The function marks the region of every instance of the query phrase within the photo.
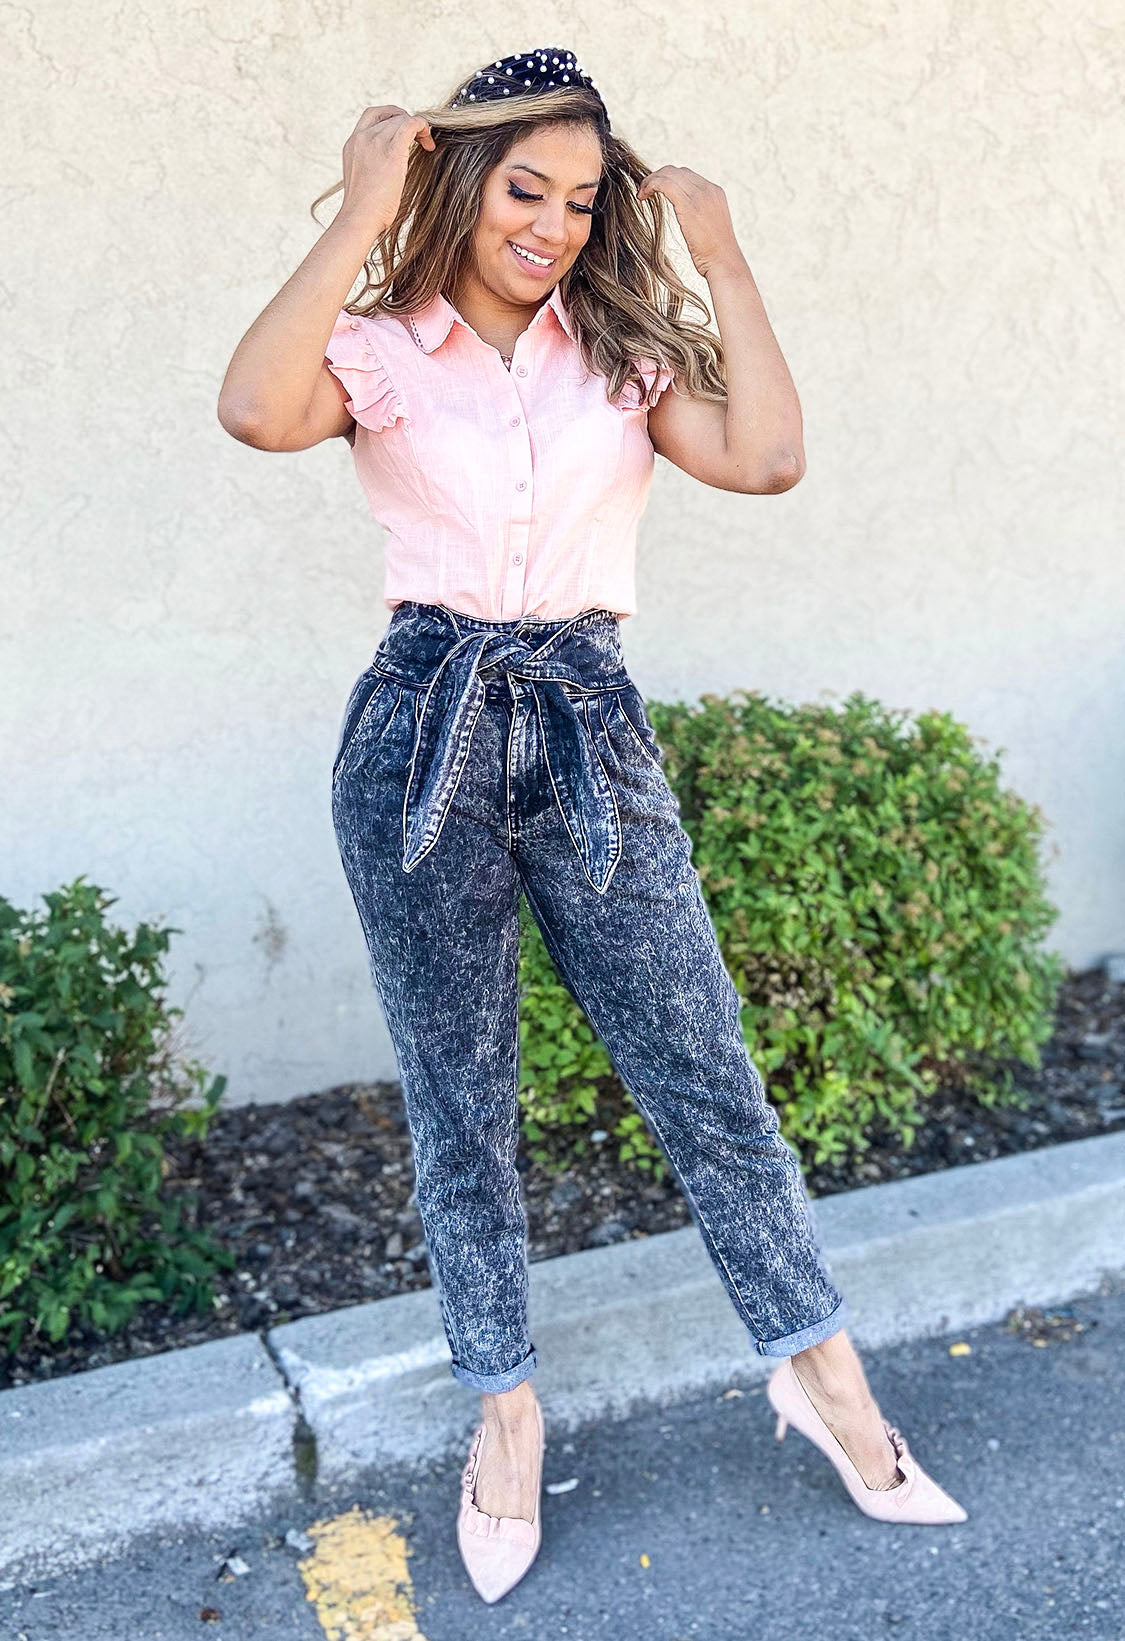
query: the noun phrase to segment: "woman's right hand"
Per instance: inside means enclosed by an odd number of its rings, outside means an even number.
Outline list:
[[[420,145],[432,152],[436,146],[428,121],[394,104],[365,108],[342,150],[344,190],[340,211],[369,225],[372,241],[394,221],[400,205],[411,145],[416,138]]]
[[[344,196],[336,216],[306,254],[296,275],[290,277],[245,333],[231,359],[219,394],[218,421],[234,437],[261,450],[298,451],[329,437],[354,433],[354,419],[346,408],[340,382],[328,366],[324,350],[336,320],[374,244],[393,223],[399,211],[413,141],[431,153],[437,147],[428,120],[396,106],[365,108],[343,149]]]

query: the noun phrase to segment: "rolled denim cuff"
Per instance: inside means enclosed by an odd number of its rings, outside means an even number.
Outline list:
[[[454,1360],[451,1365],[452,1376],[459,1382],[482,1392],[495,1393],[513,1388],[531,1375],[537,1367],[537,1356],[533,1346],[526,1357],[512,1368],[496,1374],[484,1374],[465,1368]]]
[[[793,1355],[830,1337],[850,1322],[850,1311],[846,1301],[842,1298],[837,1306],[822,1320],[792,1333],[767,1341],[756,1341],[756,1350],[760,1355],[781,1357]]]

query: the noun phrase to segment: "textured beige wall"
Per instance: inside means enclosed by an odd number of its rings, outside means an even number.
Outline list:
[[[661,461],[641,536],[638,615],[623,629],[630,666],[645,692],[665,698],[745,685],[800,700],[860,688],[904,709],[949,708],[1003,754],[1008,782],[1041,805],[1053,824],[1057,947],[1080,966],[1125,945],[1125,574],[1121,553],[1122,319],[1122,37],[1119,8],[994,0],[989,4],[640,4],[600,9],[594,27],[574,27],[567,9],[214,3],[98,8],[70,2],[3,10],[5,206],[2,600],[3,894],[25,904],[81,871],[119,896],[115,915],[173,922],[173,999],[186,1007],[192,1048],[230,1076],[230,1100],[279,1098],[394,1069],[330,824],[329,767],[346,693],[382,633],[381,550],[341,440],[292,456],[240,447],[216,423],[216,392],[236,339],[313,243],[307,203],[338,174],[339,150],[365,103],[417,106],[493,55],[558,40],[576,49],[649,164],[684,163],[720,181],[804,403],[808,474],[791,493],[753,498],[711,491]]]

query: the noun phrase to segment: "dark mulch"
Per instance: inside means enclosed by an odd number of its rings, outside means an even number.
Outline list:
[[[122,1332],[108,1339],[86,1331],[60,1347],[28,1343],[0,1366],[0,1385],[26,1383],[265,1327],[430,1285],[421,1226],[413,1202],[413,1165],[397,1082],[342,1086],[282,1103],[235,1107],[217,1114],[205,1142],[179,1140],[169,1150],[168,1188],[199,1193],[194,1222],[210,1227],[236,1255],[237,1265],[217,1276],[214,1313],[173,1318],[159,1304],[146,1303]],[[876,1136],[863,1158],[843,1167],[805,1166],[808,1189],[814,1197],[1107,1132],[1125,1125],[1125,986],[1098,969],[1070,974],[1062,987],[1053,1036],[1042,1049],[1042,1070],[1011,1066],[1027,1106],[987,1110],[958,1090],[943,1090],[928,1103],[912,1149]],[[532,1261],[691,1224],[688,1209],[673,1179],[657,1184],[615,1162],[612,1142],[602,1142],[560,1176],[520,1156]]]

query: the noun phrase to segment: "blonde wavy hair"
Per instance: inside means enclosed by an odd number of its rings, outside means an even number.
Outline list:
[[[712,316],[705,302],[679,279],[666,251],[669,203],[658,192],[641,201],[635,188],[650,171],[629,144],[611,132],[598,96],[584,87],[570,86],[521,95],[512,101],[491,100],[452,108],[455,90],[443,105],[413,111],[428,120],[436,147],[432,152],[412,143],[399,210],[364,261],[365,286],[344,308],[353,315],[405,315],[423,308],[438,292],[456,289],[473,259],[472,237],[485,178],[520,139],[539,126],[560,124],[590,127],[600,143],[604,175],[595,199],[588,242],[560,281],[560,292],[575,325],[584,364],[607,377],[607,396],[614,401],[629,381],[643,404],[647,387],[635,363],[644,356],[674,371],[680,392],[707,399],[726,398],[725,363],[721,339],[705,327]],[[342,179],[312,202],[311,213],[317,223],[316,207],[344,187]],[[689,305],[704,315],[703,323],[681,317]]]

